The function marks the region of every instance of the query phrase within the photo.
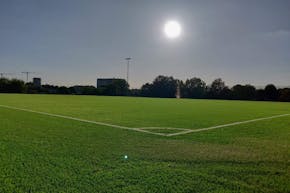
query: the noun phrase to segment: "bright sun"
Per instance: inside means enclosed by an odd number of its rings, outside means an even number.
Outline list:
[[[167,21],[164,26],[164,32],[167,37],[173,39],[179,37],[181,33],[181,28],[180,24],[176,21]]]

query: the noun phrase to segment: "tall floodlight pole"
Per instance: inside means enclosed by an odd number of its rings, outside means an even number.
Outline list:
[[[21,73],[26,74],[26,83],[28,83],[29,74],[36,73],[34,72],[23,72]]]
[[[129,57],[124,59],[127,61],[127,82],[129,85],[129,74],[130,60],[133,59]]]

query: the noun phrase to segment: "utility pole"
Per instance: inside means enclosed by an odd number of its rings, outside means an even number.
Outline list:
[[[129,74],[130,60],[133,59],[129,57],[124,59],[127,61],[127,82],[129,85]]]
[[[28,72],[23,72],[21,73],[26,74],[26,83],[28,83],[29,74],[36,73],[34,72],[30,72],[26,71]]]

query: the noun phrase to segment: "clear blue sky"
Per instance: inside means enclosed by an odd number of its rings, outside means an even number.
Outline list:
[[[290,0],[190,0],[145,0],[55,0],[0,0],[0,72],[9,72],[16,73],[12,77],[24,78],[20,71],[34,71],[38,73],[33,76],[41,76],[44,83],[63,85],[73,85],[78,84],[95,85],[96,77],[126,77],[126,67],[124,58],[129,56],[133,58],[130,76],[130,83],[132,87],[140,87],[143,83],[151,81],[159,74],[170,75],[183,80],[192,77],[199,77],[209,83],[214,79],[220,77],[224,79],[229,86],[238,83],[259,85],[272,84],[290,86]],[[177,20],[182,24],[183,32],[181,37],[172,41],[167,39],[163,33],[164,22],[171,19]]]

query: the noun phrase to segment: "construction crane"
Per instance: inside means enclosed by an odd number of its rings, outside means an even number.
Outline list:
[[[12,75],[14,73],[10,73],[0,72],[0,78],[4,78],[5,75]]]
[[[27,72],[23,72],[21,73],[26,74],[26,81],[28,84],[29,74],[34,74],[36,72],[31,72],[25,71]]]

